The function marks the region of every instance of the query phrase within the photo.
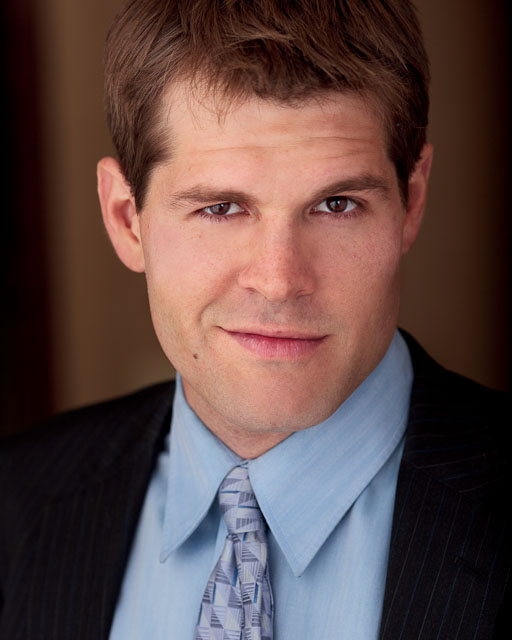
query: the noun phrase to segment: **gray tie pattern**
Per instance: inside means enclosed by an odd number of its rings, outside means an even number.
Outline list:
[[[210,577],[203,597],[195,634],[195,640],[272,640],[272,621],[273,603],[267,561],[267,544],[265,530],[265,523],[251,486],[246,466],[237,466],[227,475],[219,488],[219,502],[227,525],[228,533],[222,554]]]

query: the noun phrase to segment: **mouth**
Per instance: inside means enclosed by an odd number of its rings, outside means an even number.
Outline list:
[[[323,335],[316,335],[294,330],[283,329],[277,330],[228,330],[222,330],[245,349],[262,359],[293,361],[301,359],[310,355],[324,342],[327,336]]]

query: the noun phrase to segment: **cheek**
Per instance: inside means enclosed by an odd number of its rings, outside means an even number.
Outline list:
[[[399,267],[401,256],[401,238],[399,225],[377,226],[372,229],[362,228],[362,232],[336,238],[329,243],[328,252],[324,252],[323,264],[326,273],[336,274],[343,281],[356,287],[364,283],[368,285],[381,283],[394,274]]]
[[[185,224],[180,226],[167,223],[146,228],[143,241],[149,300],[157,331],[166,331],[165,323],[170,321],[175,328],[179,324],[186,328],[195,323],[203,311],[220,294],[228,281],[230,258],[223,244],[212,246],[212,235],[202,230],[195,230]]]
[[[400,234],[394,234],[386,239],[380,238],[375,239],[375,243],[369,246],[368,260],[362,271],[362,279],[365,287],[364,298],[366,307],[364,310],[368,315],[370,323],[390,321],[396,325],[399,304],[401,249]]]
[[[345,311],[349,317],[365,319],[372,323],[375,317],[383,314],[387,316],[392,309],[395,313],[399,297],[399,271],[401,256],[400,232],[397,225],[377,228],[358,237],[352,236],[349,242],[340,241],[337,245],[331,246],[327,259],[324,263],[323,281],[325,285],[324,290],[332,312],[335,308]]]

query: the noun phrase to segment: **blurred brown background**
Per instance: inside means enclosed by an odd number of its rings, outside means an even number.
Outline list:
[[[3,328],[2,432],[22,430],[27,424],[53,412],[119,394],[173,375],[151,330],[143,277],[128,272],[117,260],[103,230],[95,190],[95,164],[100,157],[112,152],[103,118],[101,63],[104,34],[121,0],[22,0],[2,3],[2,85],[5,92],[3,194],[4,251],[2,256]],[[442,364],[491,386],[506,389],[509,378],[509,269],[508,160],[510,96],[508,90],[510,71],[506,48],[507,20],[505,0],[421,0],[417,1],[431,59],[433,80],[430,137],[436,148],[429,202],[422,233],[405,266],[402,323]]]

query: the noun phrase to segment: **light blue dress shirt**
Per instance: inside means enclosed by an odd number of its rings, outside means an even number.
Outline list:
[[[249,475],[259,505],[268,524],[269,566],[275,605],[274,639],[375,640],[378,636],[383,599],[397,477],[402,452],[413,374],[409,352],[403,339],[397,332],[383,360],[332,416],[319,425],[295,433],[257,459],[248,460]],[[222,479],[242,460],[207,429],[188,406],[178,376],[171,429],[149,485],[117,605],[110,640],[191,640],[205,586],[223,547],[227,531],[215,497]]]

